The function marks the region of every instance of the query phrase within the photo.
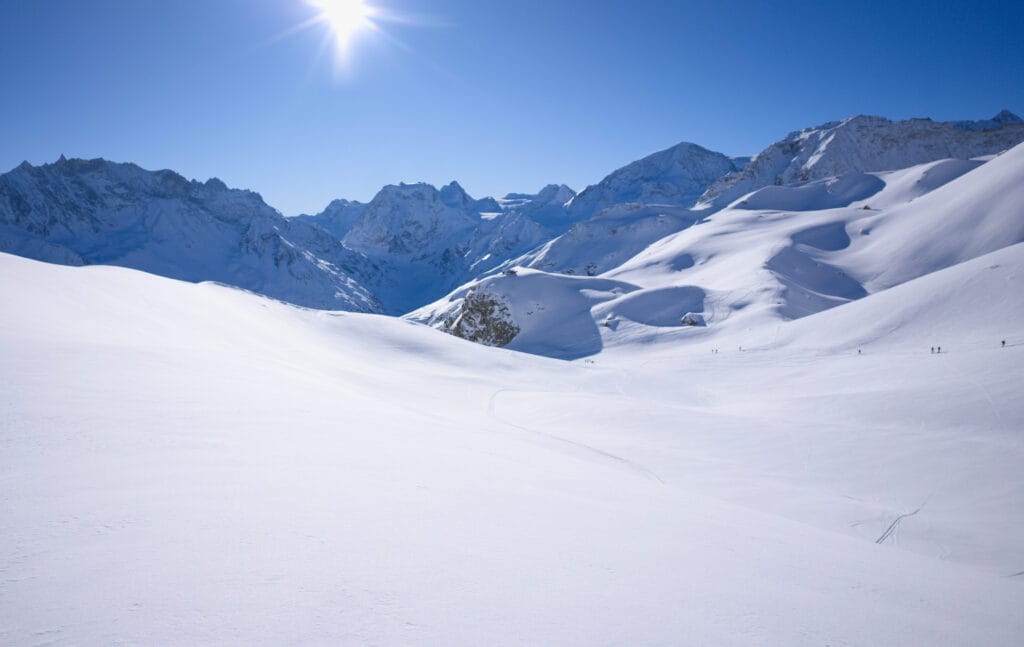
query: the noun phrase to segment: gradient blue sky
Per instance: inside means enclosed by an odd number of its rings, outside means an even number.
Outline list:
[[[324,32],[315,28],[277,41],[273,38],[312,15],[304,0],[0,0],[0,171],[22,162],[45,163],[62,155],[133,161],[147,168],[171,168],[193,178],[220,177],[230,185],[256,190],[283,213],[317,212],[335,196],[367,200],[384,184],[401,181],[443,183],[457,178],[474,196],[536,190],[548,182],[564,182],[579,189],[627,162],[686,139],[729,154],[752,154],[793,130],[859,113],[943,119],[986,118],[1004,108],[1024,112],[1024,1],[950,2],[933,1],[789,2],[654,0],[373,0],[375,5],[416,20],[382,24],[383,32],[359,37],[347,75],[337,76],[330,55],[321,55]]]

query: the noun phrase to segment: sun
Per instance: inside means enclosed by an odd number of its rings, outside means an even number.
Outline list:
[[[324,23],[330,28],[334,35],[339,52],[344,52],[355,35],[363,29],[372,27],[373,9],[362,0],[310,0],[310,4],[320,11],[317,21]]]

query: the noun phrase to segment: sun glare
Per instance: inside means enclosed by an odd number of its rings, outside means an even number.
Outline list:
[[[317,60],[329,50],[334,51],[334,69],[336,77],[346,76],[353,71],[355,45],[361,34],[376,36],[390,44],[410,50],[395,34],[387,32],[383,25],[389,23],[407,26],[420,24],[419,19],[386,8],[387,0],[297,0],[310,10],[305,19],[274,38],[272,42],[311,30],[321,33],[323,38]]]
[[[371,18],[374,10],[362,0],[311,0],[310,4],[320,10],[319,21],[327,24],[333,32],[340,54],[345,51],[353,37],[362,29],[372,26]]]

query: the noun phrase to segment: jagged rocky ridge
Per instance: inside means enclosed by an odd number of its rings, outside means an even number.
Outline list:
[[[73,265],[103,264],[124,266],[190,282],[213,281],[235,286],[311,308],[382,312],[380,301],[365,286],[376,271],[371,261],[344,246],[321,227],[283,217],[253,192],[228,189],[220,180],[190,181],[171,171],[148,172],[135,165],[96,160],[61,160],[56,163],[37,167],[25,164],[0,177],[0,250],[45,261]]]

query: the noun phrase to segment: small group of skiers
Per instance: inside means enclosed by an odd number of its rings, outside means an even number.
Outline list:
[[[941,346],[934,346],[930,348],[931,354],[941,354],[942,350]],[[1001,343],[1001,348],[1006,348],[1007,343],[1004,339]],[[719,349],[712,349],[711,352],[713,354],[719,354]],[[862,350],[858,349],[857,354],[860,355],[862,354]],[[742,346],[738,348],[742,353]]]
[[[931,353],[934,354],[941,354],[942,351],[940,346],[936,347],[931,347]],[[1006,348],[1007,344],[1008,343],[1004,340],[1001,341],[1001,346],[1002,348]]]

